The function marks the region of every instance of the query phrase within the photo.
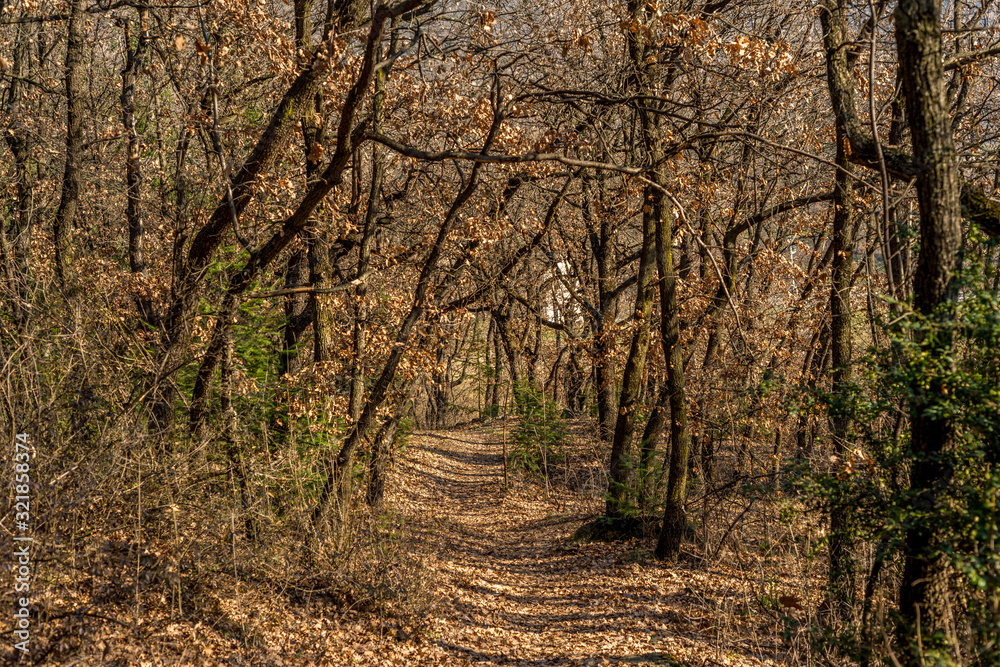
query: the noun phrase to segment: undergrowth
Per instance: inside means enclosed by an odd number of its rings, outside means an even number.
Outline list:
[[[566,428],[559,409],[555,402],[547,398],[542,391],[533,385],[528,384],[515,388],[515,404],[521,420],[513,435],[515,444],[510,454],[509,464],[512,468],[524,470],[532,475],[547,479],[551,477],[555,468],[566,461],[563,446],[566,436]]]
[[[87,646],[124,628],[154,655],[167,649],[169,627],[206,628],[219,641],[238,642],[249,657],[264,650],[265,619],[321,599],[340,609],[360,610],[379,618],[394,619],[400,627],[420,628],[429,602],[421,565],[409,555],[407,528],[399,519],[365,510],[360,487],[354,502],[362,509],[320,534],[308,519],[318,493],[322,457],[339,444],[315,425],[326,425],[321,414],[294,419],[278,433],[274,429],[274,398],[280,395],[277,375],[248,362],[237,390],[238,418],[231,435],[223,434],[220,410],[212,413],[204,436],[196,441],[182,420],[160,433],[152,432],[144,398],[157,339],[143,327],[110,316],[107,302],[69,307],[54,297],[50,302],[39,299],[30,322],[17,323],[6,313],[0,325],[0,342],[7,363],[0,378],[0,399],[5,415],[7,460],[13,461],[15,433],[27,433],[31,444],[32,615],[32,657],[36,662],[78,660]],[[0,516],[13,517],[13,494],[3,495]],[[12,570],[4,567],[3,587],[14,590]],[[405,424],[398,441],[404,442],[411,426]],[[4,476],[12,482],[13,465]]]

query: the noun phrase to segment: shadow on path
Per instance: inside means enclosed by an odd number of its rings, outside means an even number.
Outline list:
[[[417,541],[437,572],[435,593],[443,603],[431,623],[439,647],[473,664],[502,665],[590,664],[600,657],[614,664],[665,664],[649,640],[666,622],[681,630],[692,622],[662,604],[666,593],[654,580],[663,573],[659,566],[638,567],[635,562],[646,558],[642,545],[585,545],[566,549],[561,546],[573,531],[600,511],[601,499],[553,488],[547,497],[545,487],[511,474],[512,488],[504,491],[501,443],[482,430],[414,434],[402,470],[405,493],[413,510],[409,521],[417,530]]]

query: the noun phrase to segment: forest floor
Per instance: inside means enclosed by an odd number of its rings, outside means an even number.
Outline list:
[[[577,476],[566,484],[557,471],[547,489],[543,482],[513,475],[504,489],[502,426],[414,435],[397,471],[396,492],[391,501],[414,531],[417,548],[431,574],[431,589],[437,601],[425,628],[430,641],[458,664],[531,665],[665,664],[678,666],[782,664],[790,657],[778,638],[778,614],[758,614],[757,592],[734,572],[694,563],[666,566],[651,560],[652,540],[568,545],[567,540],[580,525],[596,517],[603,509],[602,492]]]
[[[272,554],[274,577],[238,575],[235,545],[232,567],[215,570],[210,579],[186,585],[184,612],[177,611],[166,583],[162,594],[131,603],[128,589],[109,595],[136,559],[126,542],[108,541],[93,558],[94,576],[82,578],[76,570],[61,568],[35,598],[40,619],[32,635],[31,655],[18,655],[22,664],[129,665],[422,665],[665,665],[689,667],[798,664],[801,636],[790,644],[782,639],[782,629],[802,627],[800,601],[810,597],[781,558],[764,558],[743,547],[707,561],[692,547],[678,564],[666,565],[652,560],[652,538],[610,543],[569,544],[568,537],[603,510],[603,450],[588,435],[590,420],[578,420],[566,460],[554,468],[549,483],[513,471],[505,483],[503,456],[512,423],[498,420],[474,427],[411,434],[390,475],[382,528],[368,532],[376,549],[385,549],[383,561],[362,560],[365,568],[394,572],[405,610],[401,613],[372,613],[316,588],[311,592],[282,575],[283,562]],[[777,602],[792,599],[791,609]]]

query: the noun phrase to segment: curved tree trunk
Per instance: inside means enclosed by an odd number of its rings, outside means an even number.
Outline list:
[[[402,397],[400,397],[390,417],[385,420],[373,440],[372,447],[371,467],[366,497],[366,501],[369,506],[377,510],[382,508],[384,500],[385,484],[392,461],[393,447],[399,426],[403,417],[411,407],[411,401],[417,382],[410,381]]]
[[[392,350],[371,390],[359,417],[348,433],[337,455],[325,461],[325,479],[319,500],[312,513],[312,520],[315,525],[323,520],[335,500],[339,501],[343,511],[349,492],[349,477],[346,473],[350,468],[354,453],[371,426],[377,411],[384,401],[395,378],[397,368],[404,355],[414,327],[423,316],[428,305],[429,288],[447,239],[461,211],[478,187],[482,163],[476,163],[465,186],[457,195],[439,229],[435,240],[425,261],[415,288],[410,308],[395,336]],[[500,118],[496,116],[484,143],[483,152],[490,150],[499,128]]]
[[[326,78],[327,68],[316,66],[303,70],[286,92],[250,155],[231,181],[232,196],[224,195],[206,224],[196,234],[189,247],[186,261],[175,277],[172,301],[164,331],[164,346],[148,399],[152,406],[150,426],[158,430],[167,428],[173,422],[174,379],[179,368],[186,362],[191,334],[191,317],[209,264],[228,233],[254,196],[254,185],[285,153],[287,142],[300,117],[296,110],[308,107]],[[380,6],[370,22],[365,50],[358,75],[348,93],[340,114],[335,152],[321,175],[307,192],[281,229],[253,251],[242,269],[230,279],[228,292],[236,295],[246,290],[251,280],[301,233],[330,190],[340,184],[351,152],[364,139],[356,133],[355,119],[375,70],[377,52],[385,22],[420,6],[422,0],[402,0],[391,6]]]

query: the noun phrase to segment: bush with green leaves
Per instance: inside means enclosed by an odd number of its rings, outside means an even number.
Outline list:
[[[891,344],[865,357],[851,389],[838,394],[820,393],[817,401],[831,416],[850,415],[854,424],[849,453],[841,458],[821,460],[789,477],[800,492],[820,506],[848,508],[846,525],[839,537],[855,547],[867,543],[873,556],[865,572],[853,571],[853,619],[834,630],[816,628],[821,641],[838,646],[841,654],[867,664],[877,655],[886,660],[886,637],[894,636],[895,610],[907,531],[915,525],[931,536],[932,549],[951,568],[953,625],[948,638],[923,635],[920,648],[926,665],[1000,665],[1000,370],[1000,301],[993,287],[997,269],[969,256],[956,281],[958,297],[946,310],[926,317],[898,303],[893,322],[882,326]],[[946,473],[932,506],[919,502],[909,483],[910,470],[920,455],[912,449],[907,419],[914,405],[924,405],[924,414],[945,418],[952,427],[949,445],[935,461]],[[928,354],[928,340],[940,343],[951,352],[945,355]],[[879,598],[890,614],[876,614]],[[898,646],[889,648],[898,656],[905,650]],[[991,243],[986,256],[994,255]]]

